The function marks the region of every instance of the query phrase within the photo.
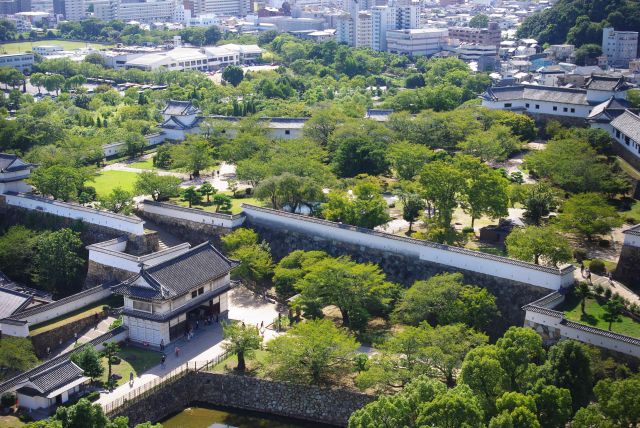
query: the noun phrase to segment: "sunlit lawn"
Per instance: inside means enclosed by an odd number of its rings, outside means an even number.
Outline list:
[[[157,169],[153,164],[153,159],[154,158],[150,157],[133,163],[127,164],[127,166],[133,168],[146,169],[150,170]]]
[[[603,319],[605,312],[603,307],[597,299],[589,298],[586,300],[585,309],[586,315],[581,313],[580,300],[573,295],[568,295],[565,301],[557,310],[564,312],[566,318],[575,321],[590,325],[604,330],[608,330],[608,322]],[[621,321],[613,323],[612,328],[613,332],[635,337],[640,337],[640,324],[630,317],[622,316]]]
[[[12,53],[17,53],[31,51],[33,46],[52,45],[60,45],[65,50],[71,50],[88,47],[87,46],[100,49],[104,48],[113,47],[113,45],[95,43],[93,42],[89,43],[63,40],[39,40],[41,41],[28,42],[30,41],[11,43],[0,44],[0,52],[9,54]]]
[[[263,367],[266,362],[268,351],[264,350],[256,350],[253,359],[244,358],[247,366],[247,371],[259,375],[263,375]],[[211,369],[212,372],[221,373],[229,372],[237,367],[237,355],[234,354],[222,361]]]
[[[133,172],[118,171],[114,170],[100,172],[100,174],[96,176],[94,181],[86,184],[95,187],[98,197],[103,197],[109,195],[115,188],[119,187],[125,190],[132,192],[134,191],[134,187],[138,174]]]
[[[264,204],[257,199],[252,197],[248,197],[246,198],[233,198],[232,201],[231,214],[238,214],[242,212],[241,206],[243,203],[260,206]],[[216,206],[211,203],[207,204],[205,196],[201,204],[194,204],[191,208],[201,209],[207,212],[215,212]],[[172,198],[170,202],[187,208],[189,204],[181,198]],[[231,195],[231,192],[223,192],[224,194]]]
[[[66,324],[91,316],[92,316],[101,311],[104,305],[108,305],[112,307],[122,306],[123,302],[121,296],[112,296],[95,303],[86,306],[64,315],[34,326],[30,328],[29,336],[34,336],[54,329]]]
[[[5,428],[14,428],[23,427],[25,424],[18,418],[14,416],[6,415],[8,416],[0,416],[0,427]]]
[[[130,373],[133,372],[136,377],[140,376],[144,372],[161,363],[161,355],[159,352],[133,347],[123,347],[118,354],[121,359],[119,363],[112,365],[112,373],[121,376],[116,385],[118,386],[128,382]],[[104,368],[104,372],[102,376],[101,381],[106,383],[108,375],[108,366],[106,357],[101,359]]]

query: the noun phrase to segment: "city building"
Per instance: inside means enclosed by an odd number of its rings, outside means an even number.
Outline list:
[[[63,16],[65,20],[72,21],[78,21],[82,20],[86,18],[86,5],[84,0],[53,0],[53,11],[55,15],[59,16]]]
[[[230,272],[239,262],[228,259],[209,242],[205,242],[177,256],[150,267],[142,267],[138,274],[116,286],[113,291],[124,296],[123,324],[129,329],[129,339],[135,342],[156,346],[170,343],[186,334],[207,316],[225,318],[228,309],[227,294],[231,287]]]
[[[612,27],[603,28],[603,36],[602,47],[603,55],[606,55],[608,64],[621,67],[627,67],[631,60],[638,58],[638,31],[615,31]]]
[[[17,54],[0,54],[0,67],[10,67],[15,68],[23,72],[29,71],[32,69],[34,62],[34,53],[19,53]]]
[[[203,14],[196,17],[191,17],[185,21],[188,26],[205,27],[216,26],[220,25],[221,22],[219,18],[214,12],[210,14]],[[181,8],[185,11],[184,7]]]
[[[63,51],[63,47],[60,45],[41,45],[39,46],[34,46],[32,49],[33,52],[42,56],[46,56],[55,55],[60,53]]]
[[[117,0],[110,5],[116,8],[113,13],[116,19],[124,21],[134,21],[147,23],[156,22],[169,22],[173,20],[177,6],[177,0],[150,0],[140,2]]]
[[[441,51],[446,42],[448,33],[447,29],[408,29],[404,30],[393,30],[387,31],[387,51],[393,53],[411,56],[427,56],[432,55]]]
[[[25,12],[31,10],[31,0],[2,0],[0,3],[0,15],[13,15],[20,12]]]
[[[251,6],[251,0],[186,0],[185,5],[191,12],[193,16],[198,16],[208,14],[215,14],[219,16],[228,16],[243,17],[252,11]]]
[[[482,45],[491,45],[496,47],[497,50],[500,45],[501,39],[501,31],[495,23],[490,22],[488,28],[456,27],[449,27],[449,37],[461,43],[477,44]]]
[[[372,45],[372,24],[371,13],[364,11],[360,11],[357,18],[356,23],[356,36],[355,47],[361,47],[370,48]]]
[[[336,42],[346,44],[350,46],[355,46],[355,35],[356,31],[355,26],[355,20],[351,18],[351,16],[347,14],[343,14],[336,19]]]

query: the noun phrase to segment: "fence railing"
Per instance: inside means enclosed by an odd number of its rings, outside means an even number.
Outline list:
[[[190,361],[178,367],[162,377],[157,378],[138,387],[132,390],[125,395],[114,400],[104,405],[103,406],[104,413],[108,416],[112,416],[116,413],[123,410],[132,405],[139,402],[153,394],[162,388],[180,379],[185,376],[190,372],[208,371],[230,356],[229,350],[222,353],[210,360],[204,361]]]

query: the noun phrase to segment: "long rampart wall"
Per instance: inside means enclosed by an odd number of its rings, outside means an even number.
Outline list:
[[[267,227],[285,232],[289,231],[307,235],[310,239],[339,242],[368,249],[399,255],[456,269],[465,270],[555,291],[572,285],[574,281],[573,276],[573,266],[568,265],[560,269],[532,264],[508,258],[441,244],[388,234],[280,211],[248,205],[242,205],[251,225]]]
[[[35,196],[27,194],[19,193],[17,194],[6,194],[2,195],[5,201],[6,207],[15,207],[31,211],[50,214],[56,216],[81,221],[88,224],[111,230],[117,234],[127,233],[136,236],[140,236],[144,235],[144,221],[134,216],[127,216],[116,214],[106,211],[98,210],[75,204],[68,203]]]
[[[561,269],[550,268],[460,248],[382,233],[298,215],[252,206],[243,206],[247,218],[246,225],[257,231],[261,238],[269,243],[273,256],[277,260],[295,250],[322,250],[334,256],[348,255],[357,262],[369,262],[378,264],[390,280],[408,286],[417,280],[426,279],[443,272],[459,272],[463,274],[466,283],[484,287],[495,296],[501,316],[493,321],[489,329],[492,336],[498,337],[511,325],[522,325],[524,319],[523,306],[539,299],[553,291],[571,286],[573,282],[573,267],[569,266]]]

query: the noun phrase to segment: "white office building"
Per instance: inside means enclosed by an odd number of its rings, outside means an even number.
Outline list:
[[[85,19],[87,15],[86,10],[86,5],[84,0],[60,0],[60,3],[56,0],[54,3],[54,13],[58,14],[62,14],[66,20],[71,21],[79,21]],[[55,6],[60,5],[57,7]]]
[[[607,55],[607,61],[610,65],[627,67],[629,62],[638,57],[638,37],[639,33],[635,31],[615,31],[612,27],[603,28],[603,38],[602,47],[603,55]]]
[[[203,14],[196,17],[190,17],[190,19],[186,21],[187,26],[194,27],[204,27],[217,26],[221,24],[221,22],[217,14],[212,13],[210,14]]]
[[[372,18],[371,13],[363,11],[358,13],[358,17],[356,21],[356,37],[355,46],[357,47],[370,48],[372,45]]]
[[[6,54],[0,55],[0,67],[10,67],[15,68],[23,72],[31,70],[33,66],[34,62],[34,55],[31,53],[21,53],[17,54]]]
[[[219,16],[228,16],[243,17],[251,12],[251,0],[190,0],[189,5],[193,16],[198,16],[211,14],[215,14]]]
[[[56,55],[60,54],[63,50],[63,47],[60,45],[41,45],[39,46],[34,46],[32,49],[33,52],[42,56],[47,56]]]
[[[394,30],[387,31],[387,51],[393,53],[411,56],[429,56],[441,51],[446,42],[448,35],[448,29],[428,29],[416,29]]]
[[[336,42],[346,44],[350,46],[355,46],[355,22],[350,15],[345,14],[340,16],[336,20]]]
[[[405,2],[403,3],[392,3],[386,6],[376,6],[371,9],[372,21],[372,49],[379,51],[387,51],[387,31],[392,30],[416,29],[420,27],[419,16],[420,7],[417,3]]]
[[[169,22],[173,20],[177,4],[176,0],[151,0],[143,2],[127,2],[120,0],[113,4],[117,8],[114,15],[118,19],[124,21],[135,21],[147,23],[156,22]]]

